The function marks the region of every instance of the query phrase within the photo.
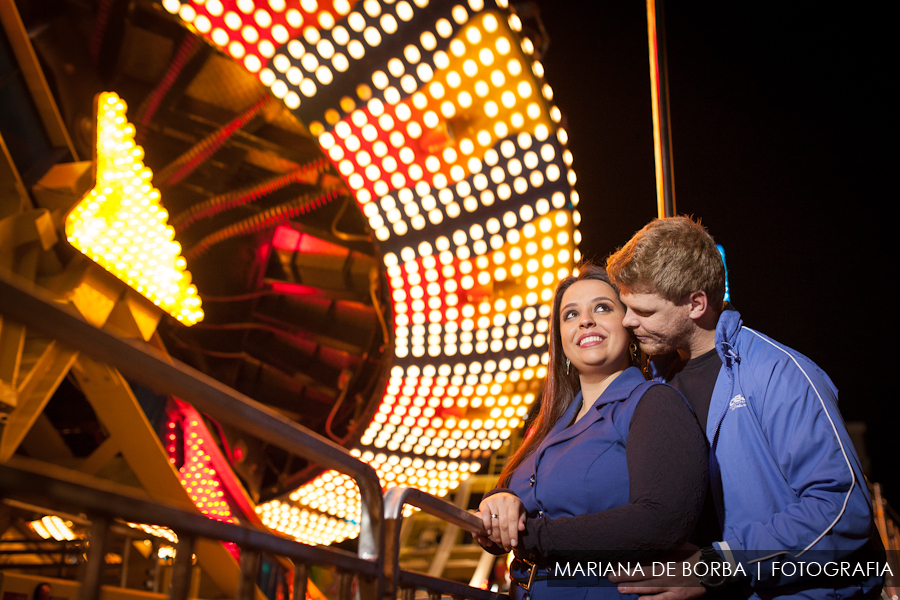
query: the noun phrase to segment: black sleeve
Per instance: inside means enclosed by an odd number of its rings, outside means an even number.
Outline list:
[[[562,557],[588,552],[593,559],[615,560],[630,559],[629,551],[665,551],[679,547],[688,539],[699,517],[705,496],[708,477],[708,455],[706,439],[683,397],[670,386],[658,385],[651,388],[644,394],[632,417],[626,448],[629,482],[629,504],[597,513],[552,519],[545,517],[527,519],[522,541],[524,548],[544,557]]]

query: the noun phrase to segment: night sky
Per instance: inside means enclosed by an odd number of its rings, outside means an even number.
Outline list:
[[[839,386],[841,411],[847,421],[865,421],[870,480],[883,482],[889,500],[900,507],[900,470],[892,444],[900,432],[890,380],[892,342],[897,331],[888,282],[896,275],[887,224],[895,215],[896,192],[888,184],[888,134],[897,128],[886,109],[888,80],[886,16],[864,7],[840,11],[809,3],[670,2],[666,3],[666,26],[677,212],[699,217],[726,251],[732,299],[747,324],[800,351],[818,363]],[[556,102],[566,117],[582,209],[583,254],[601,261],[656,215],[656,207],[645,2],[637,0],[599,0],[595,2],[541,2],[537,3],[551,44],[543,59]]]

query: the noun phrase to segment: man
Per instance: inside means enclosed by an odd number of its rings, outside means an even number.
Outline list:
[[[743,325],[739,312],[723,305],[726,271],[713,239],[700,224],[683,216],[652,221],[607,260],[607,269],[627,308],[624,325],[633,331],[645,353],[650,355],[653,378],[669,382],[685,395],[706,432],[710,447],[710,488],[722,537],[704,549],[690,548],[686,571],[680,563],[674,578],[619,578],[622,593],[662,594],[665,599],[695,598],[711,591],[741,588],[747,596],[768,597],[798,594],[806,598],[845,598],[877,594],[881,585],[880,569],[851,573],[822,568],[825,563],[868,563],[884,555],[873,526],[871,504],[859,461],[837,407],[837,391],[828,376],[806,357]]]

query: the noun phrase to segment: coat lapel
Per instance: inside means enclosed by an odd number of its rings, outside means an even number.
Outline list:
[[[568,440],[578,435],[587,429],[593,424],[604,417],[604,411],[600,408],[606,404],[626,400],[635,388],[645,381],[638,368],[631,367],[619,375],[601,395],[592,408],[576,423],[570,427],[566,427],[575,416],[580,405],[579,399],[583,396],[580,392],[564,415],[557,423],[542,446],[542,451],[551,446]]]

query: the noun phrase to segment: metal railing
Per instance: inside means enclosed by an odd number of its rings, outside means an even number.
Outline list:
[[[458,507],[413,488],[394,488],[384,498],[375,469],[351,455],[347,450],[202,373],[142,343],[126,340],[93,326],[42,289],[5,272],[0,274],[0,315],[34,329],[119,370],[124,375],[159,392],[178,396],[222,423],[226,423],[317,464],[352,476],[359,487],[362,507],[358,553],[299,543],[269,532],[210,519],[175,506],[163,504],[138,495],[132,489],[103,480],[92,480],[88,486],[83,475],[34,463],[20,468],[0,464],[0,492],[7,498],[85,512],[91,523],[87,565],[80,595],[81,600],[96,600],[99,596],[105,541],[110,525],[116,518],[168,527],[179,536],[172,574],[171,599],[184,600],[190,588],[192,550],[198,537],[233,542],[241,548],[241,577],[237,600],[248,600],[254,596],[256,572],[261,551],[286,557],[294,561],[294,599],[305,598],[308,565],[330,565],[338,570],[339,600],[349,600],[353,575],[357,576],[361,599],[395,598],[399,590],[405,600],[413,599],[416,588],[427,590],[430,599],[446,594],[456,598],[491,599],[507,597],[459,583],[399,569],[399,532],[404,504],[410,504],[470,531],[484,531],[480,520]]]
[[[179,397],[220,422],[228,424],[328,469],[332,469],[353,476],[360,490],[362,510],[358,557],[368,560],[376,560],[382,555],[383,499],[379,478],[372,467],[354,457],[343,447],[303,427],[278,413],[206,375],[144,344],[117,337],[90,324],[76,314],[57,303],[54,298],[37,286],[11,283],[6,277],[0,277],[0,314],[36,330],[115,368],[128,378],[146,385],[154,390]]]
[[[80,596],[84,600],[98,598],[107,549],[106,542],[110,526],[116,519],[169,527],[178,537],[173,565],[170,595],[171,600],[186,600],[191,582],[193,548],[198,537],[236,543],[241,549],[241,576],[237,600],[251,600],[255,593],[257,565],[261,551],[291,559],[295,566],[294,599],[305,599],[306,569],[307,565],[326,565],[334,567],[349,580],[348,574],[356,574],[372,584],[381,579],[381,561],[364,560],[352,553],[338,549],[305,545],[258,529],[215,520],[146,498],[121,485],[90,478],[90,485],[83,484],[84,474],[76,477],[69,472],[35,463],[22,468],[0,465],[0,492],[4,497],[27,502],[39,502],[46,507],[85,512],[90,520],[89,546]],[[349,600],[349,593],[342,595],[342,600]]]
[[[385,508],[385,568],[384,581],[386,597],[395,598],[398,591],[402,600],[412,600],[416,589],[426,589],[430,600],[449,594],[455,598],[471,598],[475,600],[491,600],[508,599],[507,595],[476,588],[457,582],[409,571],[404,571],[399,568],[400,535],[404,505],[412,505],[427,513],[473,533],[486,535],[482,520],[474,515],[446,501],[415,488],[403,487],[396,487],[387,491],[384,498]]]

